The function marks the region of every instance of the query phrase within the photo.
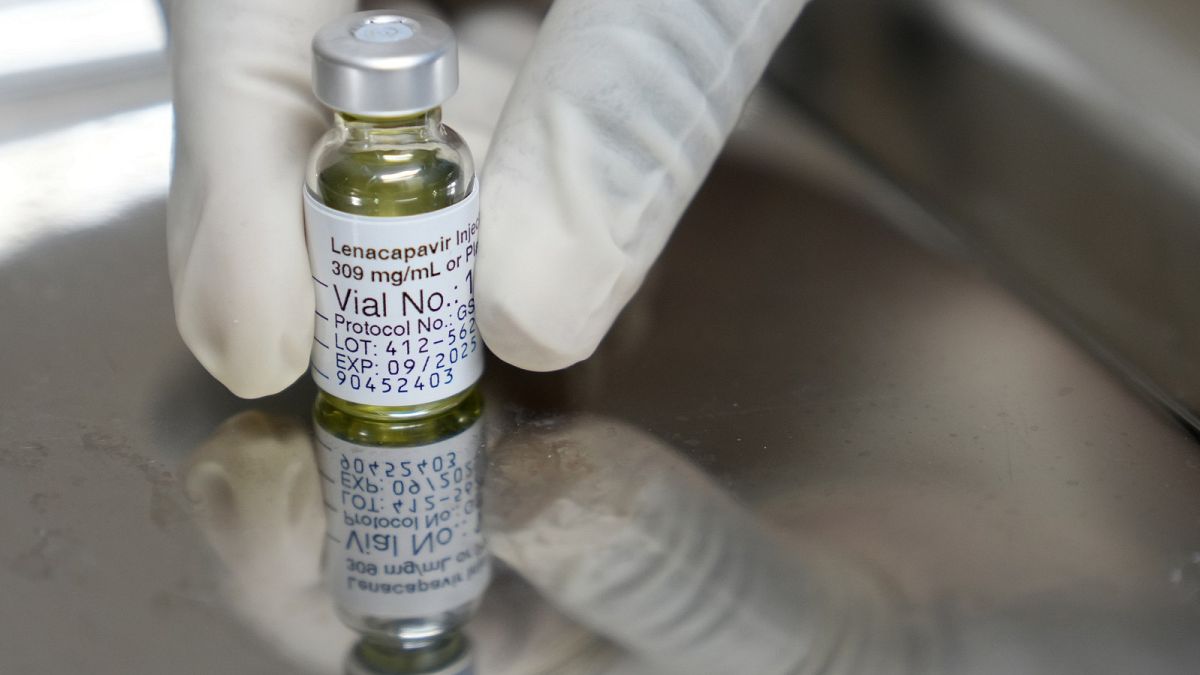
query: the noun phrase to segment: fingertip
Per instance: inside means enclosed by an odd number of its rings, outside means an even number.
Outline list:
[[[538,372],[548,372],[566,368],[587,358],[595,348],[564,348],[551,342],[546,331],[537,326],[538,321],[516,315],[509,304],[487,293],[479,293],[476,298],[477,306],[477,320],[483,340],[493,354],[502,360],[521,369]]]
[[[503,172],[490,174],[483,184],[483,219],[479,257],[476,268],[476,316],[484,342],[497,357],[519,368],[542,372],[563,369],[587,358],[594,352],[626,298],[628,261],[598,223],[588,223],[577,217],[573,219],[556,207],[557,199],[539,199],[537,188],[522,176]]]
[[[255,399],[279,393],[295,382],[307,370],[311,329],[307,341],[300,336],[279,336],[276,340],[266,337],[248,335],[249,331],[241,330],[236,322],[224,322],[220,319],[190,320],[181,315],[176,321],[183,341],[206,371],[237,396],[244,399]],[[269,348],[272,342],[277,343],[276,349]]]
[[[234,394],[245,399],[253,399],[278,393],[296,381],[307,369],[312,339],[312,289],[307,283],[273,283],[267,268],[241,265],[241,273],[214,274],[211,268],[221,265],[205,266],[201,273],[191,273],[197,260],[191,259],[176,283],[175,294],[176,322],[181,338],[203,367]]]

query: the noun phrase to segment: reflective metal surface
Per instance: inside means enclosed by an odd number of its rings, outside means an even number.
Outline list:
[[[1200,49],[1194,37],[1200,24],[1200,5],[1182,0],[818,0],[809,7],[778,56],[770,78],[842,140],[843,146],[924,205],[1024,295],[1109,363],[1200,428],[1200,304],[1194,300],[1199,281],[1200,230],[1195,225],[1200,206]]]
[[[953,634],[937,627],[896,635],[892,594],[939,615],[952,605],[955,621],[1025,622],[1013,615],[1113,617],[1115,636],[1136,646],[1146,637],[1136,614],[1194,616],[1199,588],[1200,457],[1189,436],[1129,392],[1065,338],[979,275],[921,252],[854,205],[741,165],[718,169],[652,279],[595,359],[562,375],[530,375],[493,363],[486,383],[494,423],[492,523],[496,553],[509,564],[475,624],[481,672],[557,672],[563,662],[613,663],[593,634],[600,633],[658,664],[693,664],[709,640],[728,657],[773,665],[790,631],[819,645],[831,624],[867,625],[893,648],[926,658]],[[0,472],[4,643],[0,658],[4,672],[336,672],[350,641],[316,583],[321,533],[312,472],[288,468],[311,463],[305,416],[312,390],[306,381],[274,399],[245,402],[226,394],[186,353],[174,332],[162,259],[162,204],[153,201],[90,230],[51,237],[8,256],[0,273],[6,322]],[[181,477],[214,444],[240,464],[223,530],[213,530],[210,511],[194,512]],[[871,581],[840,581],[852,566],[835,564],[836,575],[808,571],[827,559],[865,561]],[[248,416],[282,426],[268,434],[230,435]],[[705,617],[708,632],[672,634],[688,618]],[[1071,646],[1083,658],[1114,641],[1088,642]],[[1169,651],[1156,672],[1184,672]],[[557,605],[590,630],[577,628],[549,607]]]
[[[446,669],[472,658],[479,673],[1192,673],[1200,655],[1200,449],[1185,430],[976,268],[935,255],[893,232],[916,227],[906,216],[868,209],[878,196],[830,189],[823,178],[752,163],[735,151],[717,167],[646,285],[593,359],[562,374],[530,374],[491,361],[485,378],[488,472],[484,485],[485,524],[498,571],[470,630],[471,650],[447,653]],[[277,397],[247,402],[229,395],[187,353],[174,330],[165,265],[163,163],[169,141],[164,108],[0,145],[0,210],[20,216],[0,229],[0,382],[0,673],[302,673],[375,672],[336,617],[319,577],[324,515],[307,414],[315,390],[306,379]],[[115,181],[109,150],[140,138]],[[63,156],[62,171],[28,171],[32,157]],[[786,114],[771,131],[788,147]]]

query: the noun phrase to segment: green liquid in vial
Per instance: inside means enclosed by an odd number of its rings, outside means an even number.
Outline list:
[[[317,170],[314,195],[328,207],[347,213],[377,217],[392,217],[416,215],[448,207],[464,199],[472,188],[473,170],[462,166],[443,138],[431,138],[430,129],[441,131],[439,111],[392,119],[372,119],[341,115],[346,137],[338,147],[327,153],[329,162]],[[328,431],[348,441],[370,445],[421,445],[451,436],[471,425],[480,415],[482,401],[473,388],[442,400],[414,406],[392,407],[354,403],[320,391],[314,407],[314,420]]]

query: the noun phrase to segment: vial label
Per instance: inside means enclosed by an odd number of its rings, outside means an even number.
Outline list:
[[[452,206],[429,213],[403,217],[371,217],[345,213],[327,207],[305,189],[305,219],[311,267],[316,291],[316,312],[311,374],[319,387],[330,394],[355,403],[396,407],[427,404],[461,393],[477,381],[483,372],[483,347],[476,328],[473,295],[473,268],[478,249],[479,202],[477,184],[466,199]]]
[[[328,525],[325,552],[326,582],[340,608],[351,615],[393,619],[420,619],[451,611],[479,598],[490,580],[491,565],[482,534],[480,519],[480,467],[482,424],[478,423],[450,439],[419,447],[391,448],[355,445],[317,428],[316,434]]]

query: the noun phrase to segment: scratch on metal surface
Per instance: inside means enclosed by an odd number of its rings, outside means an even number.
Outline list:
[[[27,470],[34,470],[42,468],[49,453],[43,444],[35,442],[23,442],[0,447],[0,468],[7,468]]]
[[[134,451],[126,438],[110,434],[97,432],[90,432],[82,435],[80,441],[84,450],[101,454],[141,473],[151,488],[151,494],[149,515],[150,519],[158,528],[163,529],[189,518],[187,510],[180,505],[175,494],[177,481],[174,475],[159,461],[144,457]]]
[[[69,554],[72,547],[71,539],[58,530],[38,529],[37,539],[29,549],[13,558],[8,567],[14,574],[31,581],[45,581],[53,578],[60,563],[71,558]]]

